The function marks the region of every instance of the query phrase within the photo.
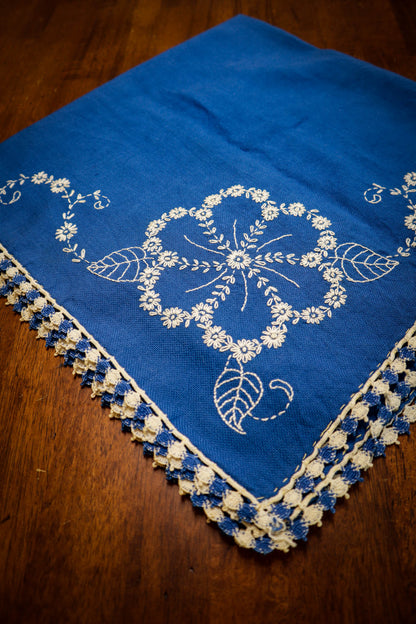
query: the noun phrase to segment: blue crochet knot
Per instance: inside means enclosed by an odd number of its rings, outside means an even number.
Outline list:
[[[254,519],[257,514],[257,511],[254,505],[247,503],[243,503],[239,508],[237,512],[240,521],[249,523]]]
[[[372,392],[368,392],[363,396],[363,400],[370,406],[375,406],[380,404],[381,400],[381,398],[379,394]]]
[[[342,472],[342,477],[344,481],[350,485],[362,480],[360,473],[360,470],[354,466],[350,464],[346,466],[345,466]]]
[[[381,422],[384,425],[388,424],[392,419],[393,417],[393,413],[385,406],[383,406],[379,409],[378,414],[378,418]]]
[[[396,417],[393,422],[393,427],[395,431],[399,434],[408,434],[410,430],[410,425],[408,421],[403,418],[399,417]]]
[[[355,434],[358,426],[358,421],[350,416],[348,416],[342,421],[341,428],[341,429],[347,433],[347,434],[351,435]]]
[[[270,553],[273,549],[273,543],[271,539],[267,536],[262,536],[264,537],[257,538],[255,542],[255,545],[254,550],[262,554],[266,554]]]
[[[323,490],[318,494],[318,499],[319,503],[323,510],[327,511],[328,510],[335,514],[336,495],[331,492],[327,490]]]
[[[398,380],[398,376],[395,372],[390,369],[386,369],[383,373],[382,376],[383,380],[387,382],[392,385],[396,384]]]
[[[301,539],[305,541],[307,537],[308,531],[309,533],[309,528],[305,521],[300,518],[296,518],[292,523],[291,528],[290,526],[291,531],[295,538],[296,539]]]
[[[306,493],[313,490],[315,485],[313,478],[305,475],[302,475],[296,482],[296,489],[300,490],[302,493]]]
[[[325,446],[320,449],[318,454],[320,459],[324,462],[327,463],[331,463],[335,460],[336,456],[336,451],[333,447],[327,446]]]
[[[289,518],[292,512],[292,509],[287,505],[283,503],[278,503],[275,505],[273,505],[272,510],[272,514],[283,520]]]
[[[9,268],[12,266],[12,262],[8,259],[6,258],[0,261],[0,271],[4,272]]]

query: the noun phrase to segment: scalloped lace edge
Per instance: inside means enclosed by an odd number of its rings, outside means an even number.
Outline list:
[[[132,441],[141,441],[145,455],[153,456],[153,466],[165,468],[167,478],[177,481],[180,495],[189,495],[193,505],[203,509],[208,522],[213,521],[240,546],[265,554],[274,550],[288,551],[300,539],[305,540],[311,525],[321,526],[323,515],[328,509],[334,512],[336,500],[341,497],[349,498],[348,489],[361,478],[361,471],[371,467],[374,457],[384,454],[386,445],[399,444],[398,435],[408,433],[410,423],[416,422],[416,322],[362,387],[329,425],[315,445],[312,453],[304,459],[289,481],[271,499],[259,501],[204,455],[184,436],[176,430],[169,420],[119,364],[47,291],[34,280],[26,269],[0,244],[0,292],[21,316],[46,342],[47,347],[54,346],[56,355],[64,356],[66,365],[72,366],[73,374],[81,375],[83,384],[91,387],[92,397],[101,396],[102,406],[110,408],[110,418],[121,418],[123,430],[132,433]]]

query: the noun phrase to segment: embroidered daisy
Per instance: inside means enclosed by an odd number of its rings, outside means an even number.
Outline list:
[[[208,347],[212,347],[216,349],[220,349],[222,351],[227,349],[230,339],[227,335],[225,331],[219,326],[213,326],[206,329],[203,335],[203,341]]]
[[[405,219],[404,224],[405,222],[405,226],[412,230],[416,230],[416,213],[415,213],[412,215],[406,216]]]
[[[264,204],[262,207],[262,215],[263,217],[266,221],[270,221],[274,219],[278,216],[279,212],[279,210],[277,206],[269,204]]]
[[[55,234],[55,238],[60,241],[66,241],[73,237],[77,232],[77,226],[74,224],[65,221],[63,226],[62,227],[57,229]]]
[[[182,323],[185,318],[184,311],[177,307],[172,307],[164,310],[161,318],[163,325],[169,328],[173,328],[178,326]]]
[[[338,289],[331,289],[325,294],[324,298],[326,304],[336,309],[345,304],[346,298],[345,289],[341,287],[336,288]]]
[[[315,229],[322,230],[328,229],[331,225],[331,222],[327,218],[320,215],[319,215],[312,218],[312,225]]]
[[[294,216],[302,216],[305,211],[306,210],[304,205],[303,204],[299,202],[294,202],[296,203],[291,203],[288,207],[289,213]]]
[[[202,208],[198,210],[197,210],[194,215],[196,219],[200,220],[201,221],[205,221],[211,217],[212,215],[212,211],[208,208]]]
[[[193,307],[192,308],[192,316],[196,322],[200,323],[205,324],[211,323],[213,311],[212,306],[206,303],[200,303]]]
[[[269,199],[270,195],[271,194],[267,191],[263,191],[260,189],[252,189],[251,194],[252,199],[258,204]]]
[[[260,189],[253,189],[251,192],[251,196],[253,200],[254,201],[258,204],[269,199],[270,195],[269,191],[263,191]]]
[[[238,250],[234,250],[227,256],[226,260],[228,265],[233,269],[243,269],[248,267],[252,263],[252,258],[245,252]]]
[[[158,253],[162,248],[162,242],[160,238],[156,237],[151,237],[146,240],[143,244],[143,249],[147,250],[150,253]]]
[[[260,343],[256,340],[252,340],[242,339],[231,345],[231,351],[234,357],[237,361],[245,363],[252,359],[261,352],[262,347]]]
[[[158,259],[159,264],[160,264],[164,267],[172,267],[179,262],[179,257],[177,252],[169,251],[164,251],[159,254]]]
[[[307,323],[316,324],[320,323],[324,317],[324,312],[320,308],[316,308],[312,306],[313,307],[309,307],[302,311],[301,318],[307,322]]]
[[[58,178],[60,179],[53,180],[51,183],[51,191],[54,193],[62,193],[70,186],[70,182],[68,179],[64,178]]]
[[[276,304],[271,307],[271,313],[276,322],[280,324],[290,319],[293,315],[292,306],[284,302]]]
[[[174,219],[178,219],[181,218],[187,214],[187,210],[185,208],[181,207],[175,207],[177,208],[173,208],[169,213],[169,217]]]
[[[149,223],[146,233],[150,237],[154,236],[160,232],[160,231],[166,227],[166,221],[162,219],[158,219]]]
[[[335,248],[337,243],[337,239],[333,236],[328,234],[323,234],[325,235],[321,235],[317,243],[319,247],[326,250],[330,250]]]
[[[280,347],[284,343],[287,329],[285,325],[280,327],[268,326],[261,336],[262,343],[269,348],[276,348]]]
[[[323,274],[323,278],[327,281],[331,282],[331,283],[335,284],[339,283],[342,279],[343,275],[342,271],[336,268],[332,267],[330,267],[325,270]]]
[[[35,184],[41,184],[45,182],[48,178],[48,175],[43,171],[33,175],[31,179],[31,182]]]
[[[155,314],[161,310],[160,302],[161,303],[160,297],[155,291],[151,290],[146,290],[140,297],[140,307],[147,311]]]
[[[221,203],[222,199],[221,195],[219,194],[212,194],[214,195],[207,196],[204,201],[203,206],[205,208],[211,208]]]
[[[245,191],[244,187],[241,185],[234,185],[228,189],[228,194],[233,197],[237,197],[242,195]]]
[[[303,255],[301,259],[300,264],[305,267],[311,267],[311,268],[315,267],[319,265],[322,259],[322,257],[319,253],[311,252],[306,253],[308,254]]]
[[[145,286],[153,286],[157,280],[157,279],[160,275],[160,270],[154,267],[146,267],[141,273],[139,277],[139,282],[143,282]]]
[[[251,192],[252,199],[257,203],[266,202],[270,195],[268,191],[259,189],[252,189]]]
[[[408,172],[404,177],[405,183],[406,181],[407,186],[416,186],[416,172]]]

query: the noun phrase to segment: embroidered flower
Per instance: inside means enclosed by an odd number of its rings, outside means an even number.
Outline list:
[[[228,194],[233,197],[237,197],[243,195],[245,191],[244,187],[241,185],[234,185],[228,189]]]
[[[277,217],[279,213],[279,210],[277,206],[270,204],[264,204],[262,207],[262,214],[263,218],[267,221],[271,221]]]
[[[407,186],[416,186],[416,172],[408,172],[404,177],[405,183],[406,181]]]
[[[281,302],[276,304],[271,307],[271,313],[275,320],[275,322],[282,323],[289,320],[293,315],[292,306],[285,302]]]
[[[315,229],[322,230],[328,229],[331,226],[331,222],[327,218],[320,215],[312,217],[312,225]]]
[[[48,175],[43,171],[33,175],[31,179],[31,182],[38,185],[43,183],[48,179]]]
[[[53,180],[51,183],[51,191],[54,193],[62,193],[70,186],[70,182],[68,179],[64,178],[58,178],[60,179]]]
[[[319,265],[322,259],[322,257],[319,253],[311,252],[306,253],[308,254],[303,255],[301,259],[300,264],[305,267],[311,267],[311,268],[315,267]]]
[[[182,323],[185,318],[184,311],[177,307],[172,307],[164,310],[161,318],[163,325],[169,328],[173,328],[178,326]]]
[[[336,268],[332,267],[330,267],[325,270],[323,274],[323,278],[327,281],[328,281],[334,284],[338,283],[342,280],[343,276],[343,275],[342,271]]]
[[[57,229],[55,234],[55,238],[60,241],[66,241],[72,238],[77,232],[77,226],[69,222],[65,221],[63,226]]]
[[[177,219],[181,218],[187,214],[187,210],[185,208],[181,207],[177,207],[170,210],[169,215],[170,218]]]
[[[205,221],[209,219],[212,215],[212,211],[208,208],[202,208],[198,210],[197,210],[194,215],[196,219],[200,220],[201,221]]]
[[[214,194],[205,198],[203,205],[204,208],[211,208],[221,203],[222,199],[221,195],[219,194]]]
[[[164,267],[172,267],[179,262],[179,257],[177,252],[169,251],[164,251],[159,254],[158,259],[159,264],[160,264]]]
[[[330,250],[335,248],[337,243],[337,239],[333,236],[328,234],[324,234],[319,238],[317,243],[319,247],[326,250]]]
[[[238,269],[240,270],[248,267],[252,263],[252,258],[245,252],[241,251],[237,249],[232,251],[226,258],[228,265],[233,269]]]
[[[192,308],[192,316],[195,320],[195,321],[203,324],[207,324],[211,322],[213,313],[213,307],[206,303],[200,303],[193,307]]]
[[[282,327],[268,326],[261,336],[262,342],[269,348],[273,347],[276,348],[280,347],[284,343],[286,335],[287,328],[283,325]]]
[[[229,338],[224,330],[219,326],[214,326],[206,328],[206,329],[203,335],[203,341],[208,347],[212,347],[216,349],[225,350],[228,348]]]
[[[146,290],[140,297],[140,307],[149,312],[155,311],[155,313],[161,309],[160,303],[161,303],[159,294],[152,290]]]
[[[306,210],[304,205],[302,203],[298,202],[293,202],[295,203],[291,203],[288,207],[289,213],[293,216],[302,216]]]
[[[257,203],[266,202],[270,195],[268,191],[259,189],[252,189],[251,192],[252,199]]]
[[[139,282],[143,282],[145,286],[152,286],[156,283],[157,279],[160,275],[160,270],[159,270],[155,267],[146,267],[142,272],[139,277]]]
[[[162,242],[160,238],[154,237],[150,237],[152,238],[148,238],[143,244],[142,247],[150,253],[158,253],[162,248]]]
[[[301,318],[307,322],[313,324],[317,324],[321,322],[325,316],[323,311],[319,308],[315,308],[314,306],[311,306],[302,311]]]
[[[336,309],[345,304],[346,298],[345,289],[341,287],[336,288],[338,289],[331,289],[325,294],[324,298],[326,304]]]
[[[162,219],[158,219],[149,223],[147,230],[148,235],[151,237],[156,235],[157,234],[166,227],[166,221]]]
[[[261,352],[261,346],[258,340],[252,340],[242,339],[231,345],[231,351],[234,357],[237,361],[245,363],[252,359]]]
[[[416,230],[416,213],[412,214],[414,215],[409,215],[405,217],[405,221],[404,222],[406,227],[407,227],[412,230]]]

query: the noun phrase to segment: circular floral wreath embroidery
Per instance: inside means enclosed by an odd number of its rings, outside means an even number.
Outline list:
[[[205,198],[201,208],[175,208],[149,224],[146,230],[141,261],[145,266],[138,276],[139,288],[142,292],[139,305],[151,315],[158,315],[166,329],[176,328],[183,323],[186,328],[193,320],[203,331],[202,339],[208,347],[229,352],[237,361],[245,363],[257,356],[265,348],[278,348],[283,345],[287,331],[287,324],[302,321],[315,324],[332,315],[332,310],[344,304],[346,300],[346,290],[340,285],[344,276],[340,268],[331,267],[330,252],[336,248],[337,242],[329,220],[316,210],[308,210],[299,202],[278,206],[270,199],[268,191],[236,185]],[[244,312],[248,296],[248,280],[255,280],[258,290],[263,292],[270,314],[270,323],[259,336],[236,340],[221,326],[215,324],[214,319],[215,310],[233,293],[237,272],[241,276],[244,287],[244,301],[240,310]],[[299,287],[295,281],[285,275],[282,266],[286,263],[321,270],[328,287],[321,304],[298,310],[278,296],[276,287],[270,284],[269,275],[277,276]],[[316,247],[297,258],[294,253],[284,255],[281,251],[270,252],[267,246],[291,235],[287,234],[264,241],[264,235],[268,227],[281,213],[297,219],[306,219],[317,233]],[[164,307],[161,294],[156,290],[161,273],[174,267],[180,271],[191,271],[196,275],[209,275],[211,279],[200,280],[196,287],[185,292],[212,289],[208,296],[187,310],[178,306]],[[234,198],[244,196],[259,205],[259,216],[238,241],[236,230],[237,220],[233,224],[233,236],[228,239],[216,227],[212,209],[220,205],[224,198]],[[201,227],[206,238],[205,246],[184,235],[190,246],[212,253],[212,262],[195,258],[189,259],[176,251],[164,248],[160,234],[172,220],[177,220],[190,217]],[[103,275],[106,271],[106,262],[89,266],[90,271]]]

